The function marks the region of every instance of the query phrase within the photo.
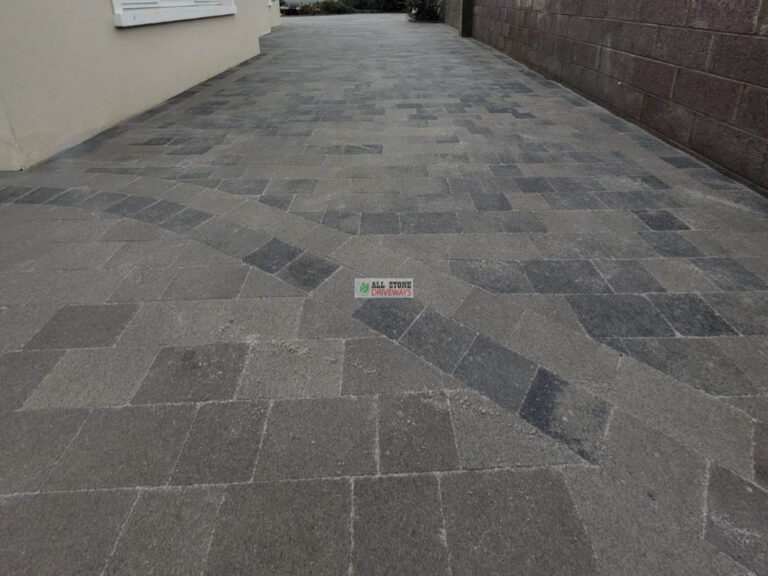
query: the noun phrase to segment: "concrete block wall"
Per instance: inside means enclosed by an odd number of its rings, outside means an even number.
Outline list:
[[[651,129],[761,187],[768,190],[768,0],[474,0],[473,36],[542,72],[573,87],[616,112]]]

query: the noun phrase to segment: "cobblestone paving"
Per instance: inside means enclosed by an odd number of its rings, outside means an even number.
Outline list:
[[[768,201],[580,97],[442,25],[416,25],[398,15],[291,19],[263,41],[263,54],[25,173],[0,174],[0,571],[10,574],[188,574],[685,575],[768,575]],[[415,277],[415,300],[353,300],[355,276]]]

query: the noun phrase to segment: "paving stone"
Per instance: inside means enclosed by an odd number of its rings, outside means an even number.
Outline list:
[[[660,255],[666,257],[681,257],[692,258],[704,256],[700,250],[676,232],[639,232],[642,239],[647,243]]]
[[[296,258],[302,253],[301,249],[281,241],[273,237],[269,242],[247,256],[243,259],[246,263],[259,268],[270,273],[275,273],[279,271]]]
[[[361,321],[317,298],[307,298],[301,311],[300,325],[298,331],[298,336],[305,339],[344,338],[367,337],[377,334]]]
[[[460,383],[399,345],[389,340],[381,338],[365,338],[345,341],[341,393],[347,395],[395,394],[403,392],[436,390],[459,387]]]
[[[194,417],[194,406],[162,406],[158,407],[131,407],[119,409],[99,409],[90,414],[77,436],[66,450],[46,481],[44,488],[48,490],[62,490],[162,485],[167,481]]]
[[[251,478],[267,413],[268,407],[267,403],[234,402],[205,404],[200,407],[173,472],[170,484],[211,484],[229,482],[247,482]]]
[[[735,334],[734,330],[719,316],[715,312],[700,296],[692,294],[661,294],[648,296],[654,304],[658,308],[673,327],[680,333],[686,336],[703,336],[728,335]]]
[[[263,194],[269,195],[290,194],[310,194],[314,192],[317,185],[317,180],[309,179],[272,179]]]
[[[338,340],[272,340],[257,343],[253,345],[237,391],[237,398],[292,398],[333,397],[339,395],[344,351],[343,341]]]
[[[529,260],[524,263],[524,269],[535,291],[543,293],[599,293],[610,292],[610,288],[597,270],[592,262],[579,260]]]
[[[197,402],[230,399],[233,395],[244,367],[248,350],[245,344],[218,343],[209,345],[192,347],[169,347],[161,349],[131,402],[135,404],[170,402]]]
[[[511,210],[511,206],[506,196],[500,193],[489,193],[479,193],[471,194],[470,196],[475,207],[479,211],[502,211]]]
[[[31,492],[38,490],[54,465],[78,430],[87,415],[86,411],[66,410],[51,411],[0,413],[0,493]]]
[[[569,302],[588,334],[596,338],[625,337],[658,337],[673,336],[674,332],[663,316],[659,312],[646,298],[634,295],[573,295],[568,297]]]
[[[349,234],[357,234],[360,227],[361,218],[360,214],[347,212],[333,211],[327,211],[322,217],[321,222],[323,225],[328,226]]]
[[[768,294],[762,293],[734,293],[730,294],[710,294],[705,297],[706,301],[715,309],[718,314],[743,335],[768,335]]]
[[[535,364],[486,337],[479,334],[453,373],[456,378],[478,392],[489,398],[500,406],[515,412],[521,404],[536,370]]]
[[[106,349],[80,350],[68,350],[43,382],[30,394],[24,405],[25,409],[90,407],[116,405],[123,405],[128,403],[144,377],[155,356],[155,350],[139,348],[108,348]]]
[[[0,501],[0,534],[3,544],[0,548],[0,562],[9,574],[45,576],[67,574],[98,574],[104,566],[136,497],[135,492],[123,491],[85,492],[69,494],[45,494],[11,498]]]
[[[449,575],[448,552],[444,543],[443,524],[438,483],[435,478],[427,476],[413,477],[389,477],[356,480],[354,486],[354,548],[352,554],[351,573],[375,576],[397,573],[443,575]]]
[[[768,424],[760,424],[755,426],[755,446],[754,450],[755,472],[755,481],[765,489],[768,490]]]
[[[112,305],[66,306],[60,309],[27,344],[24,348],[31,349],[84,348],[112,346],[139,309],[135,304],[116,304]]]
[[[223,495],[222,490],[210,489],[193,489],[181,491],[174,490],[141,493],[120,536],[118,543],[104,570],[104,575],[143,574],[157,574],[180,575],[201,572],[205,565],[206,555]]]
[[[43,380],[59,361],[63,353],[59,351],[28,351],[26,352],[12,352],[0,355],[0,386],[3,396],[2,403],[0,403],[0,412],[14,410],[22,406],[28,397]]]
[[[426,310],[419,316],[400,340],[405,347],[446,372],[451,373],[466,352],[473,340],[475,333],[452,320],[430,310]]]
[[[586,210],[601,209],[605,207],[601,201],[595,196],[591,192],[578,190],[562,191],[564,190],[544,190],[539,192],[552,209],[557,210]]]
[[[405,233],[457,233],[462,231],[455,212],[421,212],[419,213],[404,213],[400,215],[401,232]]]
[[[280,272],[279,277],[293,285],[303,290],[312,291],[325,281],[329,276],[339,268],[339,265],[329,260],[305,252],[300,256],[288,265]]]
[[[158,200],[142,196],[133,196],[129,195],[124,198],[115,204],[106,209],[105,212],[125,217],[133,217],[140,211],[154,204]]]
[[[413,322],[420,313],[424,307],[420,302],[414,299],[367,299],[363,305],[354,312],[353,316],[373,329],[392,339],[398,339]]]
[[[49,202],[56,197],[64,192],[65,190],[61,188],[41,187],[35,189],[28,193],[19,197],[15,201],[16,204],[43,204]]]
[[[178,345],[189,346],[222,342],[246,342],[256,337],[295,338],[299,328],[303,299],[286,297],[273,299],[182,301],[144,304],[134,320],[120,339],[120,346]]]
[[[768,492],[763,490],[741,478],[722,466],[714,465],[710,472],[707,500],[705,538],[719,550],[730,556],[745,566],[759,573],[764,570],[768,556]]]
[[[672,213],[666,210],[636,210],[632,212],[639,218],[651,229],[657,231],[689,230],[691,228]]]
[[[152,224],[160,224],[166,221],[172,216],[186,207],[178,203],[161,200],[137,212],[134,216],[138,220]]]
[[[602,275],[610,285],[616,293],[633,293],[666,292],[665,288],[655,279],[639,261],[627,260],[598,260],[595,264]]]
[[[482,574],[526,573],[533,575],[563,574],[584,575],[597,574],[589,540],[578,518],[562,477],[555,472],[547,470],[509,471],[490,473],[470,473],[448,476],[441,479],[441,487],[452,572],[455,576]]]
[[[272,406],[254,477],[259,481],[290,478],[310,478],[373,474],[376,468],[375,455],[375,407],[372,398],[343,398],[279,401]]]
[[[680,526],[697,538],[701,530],[701,513],[705,497],[703,486],[706,472],[706,464],[703,458],[680,444],[621,411],[616,411],[613,416],[600,459],[602,469],[619,482],[633,488],[639,498],[647,498],[648,502],[659,507],[677,519]],[[626,454],[633,454],[627,459]]]
[[[500,406],[492,400],[475,391],[463,389],[448,391],[452,419],[461,466],[465,469],[479,469],[524,466],[552,465],[583,462],[583,460],[562,443],[542,433],[520,417],[518,413]]]
[[[398,234],[400,231],[400,224],[398,214],[391,212],[386,213],[365,213],[361,214],[360,227],[360,234]]]
[[[715,551],[703,544],[699,533],[693,537],[672,517],[645,495],[629,489],[627,485],[595,469],[570,467],[565,470],[568,486],[576,509],[590,538],[601,568],[606,574],[635,574],[649,576],[665,572],[714,575],[738,574],[746,576],[733,562],[727,569],[720,570],[715,566],[720,563]],[[630,517],[634,519],[630,525],[623,520]]]
[[[383,474],[448,470],[458,468],[458,459],[451,421],[450,409],[446,397],[434,395],[410,395],[384,396],[379,400],[379,444],[381,468]]]
[[[32,188],[21,186],[8,186],[0,189],[0,203],[9,203],[13,202],[17,199],[29,193],[32,189]]]
[[[515,178],[514,181],[518,188],[524,193],[535,193],[548,192],[553,190],[546,178],[538,177],[530,177],[526,178]]]
[[[213,214],[187,207],[183,210],[174,214],[161,223],[162,228],[173,232],[182,233],[188,232],[213,217]]]
[[[304,291],[288,283],[257,268],[252,267],[249,271],[246,279],[241,289],[239,296],[241,298],[274,298],[304,296]]]
[[[205,571],[207,575],[246,573],[290,576],[310,570],[313,575],[346,574],[350,549],[350,489],[348,481],[314,481],[306,482],[272,483],[230,487],[219,515]]]
[[[768,285],[748,270],[735,260],[727,258],[700,258],[691,261],[701,270],[721,289],[727,291],[745,291],[768,290]]]
[[[668,292],[719,292],[719,288],[687,259],[669,258],[659,258],[661,259],[646,260],[642,261],[642,266],[650,272]]]
[[[237,297],[248,273],[248,266],[194,266],[180,269],[168,287],[161,296],[161,300],[190,300],[213,299],[224,299]]]
[[[417,292],[419,299],[426,305],[440,313],[449,316],[459,307],[467,295],[472,289],[471,285],[450,273],[448,263],[424,263],[408,257],[395,271],[395,277],[402,278],[414,278],[414,288]]]
[[[755,394],[760,390],[734,362],[711,341],[699,339],[666,338],[660,339],[646,338],[648,339],[624,339],[622,344],[629,354],[641,361],[682,381],[713,395],[724,396]]]
[[[247,195],[259,195],[263,193],[269,183],[269,180],[263,179],[224,178],[218,186],[219,190],[232,194]]]
[[[547,232],[547,227],[542,223],[539,215],[525,211],[512,211],[498,215],[503,231],[507,233],[526,233],[530,232],[541,233]],[[478,230],[482,232],[488,232],[488,230]]]
[[[585,460],[593,463],[597,461],[611,406],[604,401],[572,385],[548,371],[540,368],[534,378],[520,409],[521,417],[544,433],[565,444]]]
[[[476,260],[451,260],[451,273],[471,283],[482,287],[492,292],[503,293],[531,292],[532,289],[521,265],[517,262],[490,261]]]

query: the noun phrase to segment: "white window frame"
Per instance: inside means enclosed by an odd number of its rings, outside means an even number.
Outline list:
[[[168,22],[205,18],[237,14],[237,8],[234,0],[112,0],[115,19],[115,26],[121,28]]]

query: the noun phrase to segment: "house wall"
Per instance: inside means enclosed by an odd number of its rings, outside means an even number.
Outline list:
[[[0,0],[0,171],[25,168],[82,141],[127,118],[139,113],[232,66],[259,53],[259,36],[268,32],[280,17],[277,3],[270,9],[267,0],[237,0],[237,15],[121,29],[115,28],[111,0],[45,0],[23,1]]]
[[[461,25],[461,18],[462,0],[443,0],[443,19],[445,23],[459,30]]]
[[[650,128],[678,144],[763,187],[768,189],[768,0],[475,0],[473,36],[554,78],[568,84],[624,116]]]

